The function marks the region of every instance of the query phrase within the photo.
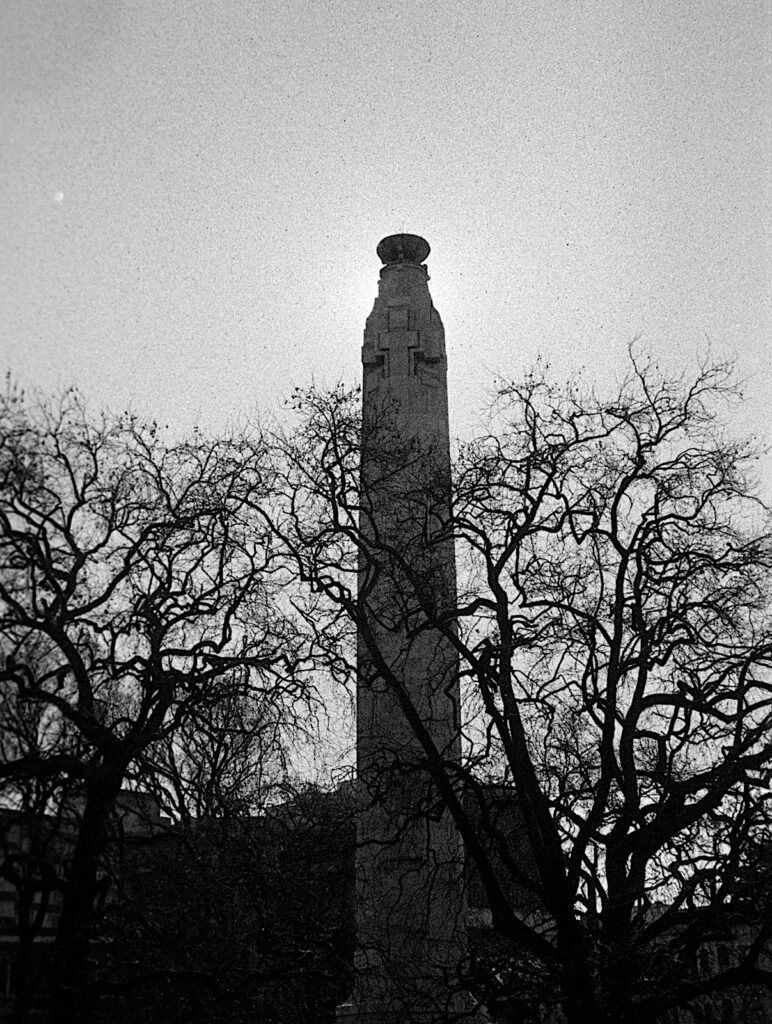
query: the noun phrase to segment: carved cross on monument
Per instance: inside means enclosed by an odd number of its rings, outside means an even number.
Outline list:
[[[385,354],[384,365],[385,369],[384,376],[394,377],[414,375],[416,371],[416,355],[420,352],[420,348],[417,331],[397,330],[380,335],[378,341],[378,352]]]

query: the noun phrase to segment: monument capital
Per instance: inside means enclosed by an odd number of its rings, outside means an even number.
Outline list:
[[[428,258],[431,250],[427,241],[419,235],[401,233],[388,236],[381,240],[376,249],[376,253],[384,265],[407,262],[421,264]]]

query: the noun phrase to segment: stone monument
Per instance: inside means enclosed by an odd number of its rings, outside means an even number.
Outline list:
[[[444,530],[450,505],[450,469],[446,361],[443,326],[429,293],[426,260],[431,249],[423,238],[400,233],[383,239],[376,249],[382,263],[378,296],[365,328],[363,351],[363,416],[360,529],[367,542],[360,551],[357,722],[357,771],[360,806],[357,831],[355,984],[352,999],[337,1009],[340,1024],[422,1024],[467,1019],[472,1000],[461,990],[458,971],[466,952],[462,845],[453,820],[439,799],[427,767],[433,752],[450,764],[460,761],[458,658],[452,640],[456,591],[454,545]]]

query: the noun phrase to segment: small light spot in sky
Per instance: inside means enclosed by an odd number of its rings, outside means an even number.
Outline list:
[[[64,194],[62,191],[58,191],[53,194],[53,200],[58,203],[62,202],[64,198]]]

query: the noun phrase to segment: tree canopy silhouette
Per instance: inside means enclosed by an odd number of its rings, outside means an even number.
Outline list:
[[[430,486],[417,482],[413,505],[425,509],[424,545],[456,543],[460,598],[453,609],[435,607],[410,546],[376,531],[369,516],[369,482],[358,475],[361,439],[357,393],[298,394],[298,427],[279,444],[283,494],[270,525],[301,578],[326,600],[332,635],[341,636],[341,620],[349,622],[419,741],[422,768],[438,803],[451,811],[482,881],[497,934],[539,967],[543,984],[534,1001],[556,999],[569,1021],[643,1021],[722,989],[744,984],[770,987],[772,976],[762,960],[772,917],[761,875],[769,869],[769,781],[772,762],[772,636],[770,629],[772,550],[769,513],[753,489],[753,446],[732,440],[721,426],[720,409],[734,394],[730,366],[705,364],[690,378],[669,378],[633,350],[628,375],[612,395],[554,385],[540,372],[497,388],[489,433],[459,448],[454,468],[452,511]],[[367,625],[380,609],[368,606],[367,575],[391,572],[395,589],[394,636],[439,629],[456,645],[465,682],[464,764],[449,762],[433,743],[399,678],[388,648]],[[478,788],[482,779],[508,782],[516,795],[528,858],[495,828],[484,842],[486,814],[470,817],[460,793]],[[734,937],[731,965],[697,972],[698,951],[722,937]],[[501,965],[482,983],[488,998],[507,1003]]]
[[[198,433],[185,440],[169,442],[158,428],[131,415],[90,417],[77,393],[70,390],[57,400],[40,401],[9,388],[0,401],[0,640],[4,656],[0,671],[3,729],[0,744],[0,785],[6,805],[20,805],[44,785],[46,811],[68,800],[76,834],[64,870],[56,948],[57,1010],[64,1021],[85,1016],[88,958],[100,862],[120,788],[167,769],[166,786],[174,790],[167,770],[175,748],[197,721],[215,730],[224,708],[237,706],[253,727],[260,716],[275,738],[300,710],[306,715],[314,697],[300,633],[278,600],[270,538],[253,509],[265,497],[265,446],[258,436],[209,439]]]

